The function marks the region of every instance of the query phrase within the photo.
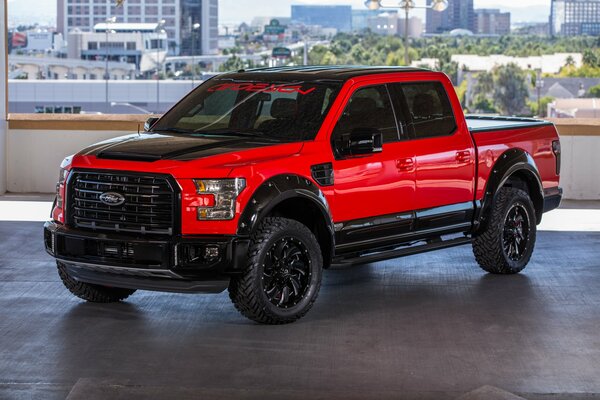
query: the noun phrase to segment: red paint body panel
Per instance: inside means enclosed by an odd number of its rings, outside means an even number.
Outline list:
[[[478,170],[476,199],[482,199],[485,192],[485,187],[491,172],[498,159],[505,151],[515,148],[521,149],[532,156],[542,179],[543,189],[559,186],[559,177],[556,173],[556,159],[552,151],[552,142],[558,139],[558,135],[554,126],[548,125],[534,128],[519,129],[477,133],[473,135],[478,153]]]
[[[182,192],[181,207],[181,234],[186,235],[228,235],[237,233],[239,217],[254,193],[267,179],[280,174],[299,175],[314,182],[323,192],[331,210],[333,222],[337,222],[459,203],[482,199],[486,183],[493,166],[505,150],[518,147],[532,156],[542,177],[544,188],[558,186],[558,177],[555,171],[555,158],[552,152],[552,141],[558,138],[553,126],[470,134],[459,102],[447,76],[436,72],[395,73],[351,78],[343,86],[314,140],[301,143],[276,144],[271,146],[205,157],[190,161],[161,160],[150,162],[101,159],[88,155],[76,155],[69,168],[114,170],[169,174],[176,179]],[[330,143],[331,133],[351,95],[356,89],[364,86],[397,82],[417,82],[422,81],[441,81],[447,90],[456,119],[457,129],[451,136],[384,144],[382,152],[363,157],[336,160]],[[228,221],[198,221],[196,213],[199,200],[192,178],[228,178],[241,177],[246,178],[246,188],[238,195],[235,218]],[[311,164],[333,163],[335,184],[331,186],[319,186],[311,177]],[[62,210],[53,210],[54,220],[63,221]],[[406,166],[406,160],[413,160],[414,167]]]

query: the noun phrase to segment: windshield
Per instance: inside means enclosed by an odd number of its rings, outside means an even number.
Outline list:
[[[204,83],[163,116],[152,128],[151,132],[168,132],[203,135],[232,135],[258,137],[273,140],[290,141],[309,140],[314,139],[338,91],[340,84],[317,82],[292,82],[238,81],[214,78]]]

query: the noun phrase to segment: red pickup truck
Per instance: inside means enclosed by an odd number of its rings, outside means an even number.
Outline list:
[[[191,92],[162,117],[149,119],[143,132],[98,143],[63,161],[51,220],[44,225],[45,248],[57,261],[59,275],[72,294],[91,302],[120,302],[138,289],[181,292],[221,292],[227,288],[234,304],[244,316],[261,323],[276,324],[293,322],[308,312],[319,293],[323,269],[340,264],[365,263],[471,243],[478,264],[489,273],[512,274],[521,271],[530,260],[542,214],[559,206],[563,192],[559,189],[560,143],[556,128],[547,121],[505,117],[465,117],[449,79],[442,73],[408,67],[286,67],[233,72],[213,77]]]

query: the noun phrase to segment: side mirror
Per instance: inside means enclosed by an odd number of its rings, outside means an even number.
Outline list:
[[[159,119],[158,117],[151,117],[147,119],[147,120],[144,124],[144,131],[149,131],[152,127]]]
[[[343,140],[340,147],[340,153],[344,156],[359,156],[382,152],[383,136],[377,129],[357,128],[352,131],[345,141]]]

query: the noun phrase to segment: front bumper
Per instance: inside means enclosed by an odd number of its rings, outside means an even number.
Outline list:
[[[164,238],[153,238],[112,233],[104,233],[70,228],[55,222],[46,222],[44,226],[44,239],[46,251],[64,265],[72,277],[83,282],[125,288],[188,293],[218,293],[227,288],[231,275],[241,272],[245,262],[248,245],[248,239],[236,236],[176,236]]]

